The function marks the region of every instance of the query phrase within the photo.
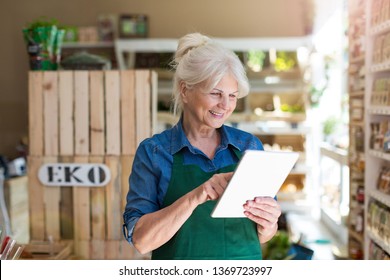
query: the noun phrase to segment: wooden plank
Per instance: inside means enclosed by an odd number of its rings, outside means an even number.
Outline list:
[[[45,226],[44,199],[44,186],[40,182],[38,178],[38,171],[43,163],[42,157],[38,156],[29,156],[28,159],[28,169],[27,167],[29,186],[28,190],[29,192],[29,201],[30,223],[30,236],[32,240],[39,240],[43,241],[45,238]]]
[[[121,193],[121,181],[120,158],[115,156],[107,156],[105,159],[105,163],[110,170],[111,176],[111,180],[107,185],[105,189],[106,193],[106,210],[107,232],[107,240],[118,240],[122,238],[122,223],[121,202],[120,204],[122,194]]]
[[[74,84],[75,102],[75,117],[74,121],[75,125],[75,155],[89,155],[89,79],[89,71],[74,71],[74,78],[75,86]]]
[[[124,213],[125,208],[126,204],[126,197],[129,190],[129,176],[131,172],[134,156],[121,156],[121,194],[122,192],[121,199],[121,213]]]
[[[105,86],[106,124],[106,155],[120,155],[120,80],[118,71],[105,71]]]
[[[135,127],[135,79],[133,70],[129,70],[125,71],[121,71],[121,83],[120,81],[121,87],[121,147],[122,155],[134,155],[136,150]]]
[[[72,254],[73,253],[72,242],[68,242],[70,243],[66,245],[65,246],[60,252],[59,251],[53,259],[60,260],[65,260],[69,258]]]
[[[41,114],[43,113],[44,121],[44,155],[49,156],[57,156],[59,151],[58,122],[58,77],[57,72],[51,71],[45,71],[43,74],[43,110]]]
[[[135,79],[136,101],[136,145],[138,146],[142,140],[146,138],[151,136],[151,115],[150,108],[151,108],[150,104],[151,96],[150,98],[151,93],[150,84],[150,71],[144,70],[137,70],[135,73]]]
[[[75,247],[75,253],[78,259],[85,260],[90,260],[91,258],[91,241],[89,240],[78,240],[77,243],[77,247]]]
[[[63,156],[72,156],[74,153],[74,110],[73,104],[74,100],[73,79],[73,71],[59,71],[58,83],[59,95],[59,140],[59,154]]]
[[[121,240],[119,246],[119,250],[118,259],[123,260],[130,260],[134,259],[135,255],[135,251],[134,247],[129,244],[126,240]]]
[[[119,259],[120,245],[120,241],[118,240],[106,240],[105,245],[105,259],[110,260],[117,260]]]
[[[106,241],[104,240],[92,240],[91,243],[91,253],[90,258],[93,260],[104,260],[105,258],[105,245]]]
[[[73,187],[66,187],[62,186],[60,189],[61,194],[60,201],[60,217],[61,239],[73,239],[74,235],[73,211]],[[73,163],[74,161],[72,156],[64,156],[59,160],[63,163]]]
[[[73,200],[74,208],[73,206],[74,214],[74,231],[75,251],[76,255],[88,259],[89,257],[84,245],[83,245],[82,241],[89,241],[91,236],[90,225],[90,189],[87,187],[73,187]],[[74,163],[88,163],[89,161],[88,157],[79,156],[74,158]]]
[[[92,229],[91,236],[92,240],[105,240],[106,236],[106,226],[105,203],[105,187],[97,187],[95,188],[91,188],[90,192],[91,206],[91,231]],[[90,157],[89,160],[90,163],[104,163],[104,158],[96,156],[94,157]]]
[[[46,241],[42,242],[43,241],[32,240],[30,243],[25,245],[24,251],[22,254],[21,259],[28,260],[65,260],[71,258],[73,251],[73,242],[71,241],[50,242]]]
[[[59,241],[61,239],[60,236],[60,187],[52,186],[45,186],[44,189],[45,218],[45,238],[49,240],[55,241]],[[49,163],[57,163],[58,161],[57,157],[46,157],[42,160],[44,164]]]
[[[44,121],[44,152],[45,156],[42,163],[56,163],[59,152],[59,139],[58,108],[59,104],[58,77],[58,72],[45,71],[43,75],[43,101],[44,107],[43,111]],[[45,239],[56,241],[60,240],[60,213],[59,209],[60,193],[59,187],[44,187],[44,193],[43,191],[45,210]]]
[[[32,156],[39,156],[43,155],[43,113],[42,115],[43,107],[43,99],[42,95],[43,87],[43,72],[39,71],[35,72],[29,71],[29,80],[28,101],[29,103],[28,107],[29,113],[29,154]]]
[[[90,112],[91,116],[90,118],[91,122],[90,128],[91,130],[90,134],[91,140],[91,155],[99,155],[101,156],[105,154],[105,122],[104,99],[104,80],[102,71],[90,71],[90,100],[91,108]]]

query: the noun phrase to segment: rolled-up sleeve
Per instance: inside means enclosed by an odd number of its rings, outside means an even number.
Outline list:
[[[159,210],[158,187],[158,183],[161,171],[161,169],[157,167],[158,164],[154,158],[156,148],[149,141],[145,141],[140,144],[137,150],[133,163],[132,171],[129,177],[129,191],[127,195],[127,201],[123,217],[124,222],[123,229],[125,237],[130,244],[133,243],[132,238],[134,229],[137,222],[144,214],[150,213]]]

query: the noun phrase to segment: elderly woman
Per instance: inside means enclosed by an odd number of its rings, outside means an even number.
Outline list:
[[[224,125],[236,107],[237,99],[246,96],[249,91],[248,81],[242,64],[235,54],[202,34],[194,33],[185,36],[180,39],[173,63],[175,69],[174,82],[174,111],[181,116],[179,121],[174,127],[143,141],[137,149],[129,181],[130,185],[124,217],[125,238],[142,254],[152,251],[152,259],[262,259],[261,244],[271,239],[277,231],[277,222],[281,212],[280,207],[274,199],[269,197],[259,197],[243,202],[243,212],[247,218],[211,218],[210,214],[218,199],[224,191],[243,152],[248,149],[261,151],[263,147],[259,139],[249,133]]]

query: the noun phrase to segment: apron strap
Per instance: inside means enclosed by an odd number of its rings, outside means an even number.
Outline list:
[[[237,148],[233,147],[232,149],[238,160],[239,162],[241,160],[242,156],[241,150],[240,152]]]

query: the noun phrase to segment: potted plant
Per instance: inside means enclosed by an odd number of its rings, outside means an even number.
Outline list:
[[[338,125],[339,125],[339,119],[334,116],[329,116],[323,123],[323,127],[322,131],[325,139],[324,140],[328,142],[330,142],[331,138],[330,140],[331,135],[335,133]]]
[[[42,17],[32,22],[23,30],[24,38],[27,47],[27,51],[30,57],[30,70],[55,70],[57,69],[61,51],[61,47],[65,31],[63,29],[59,29],[57,20],[53,19],[47,19]]]

